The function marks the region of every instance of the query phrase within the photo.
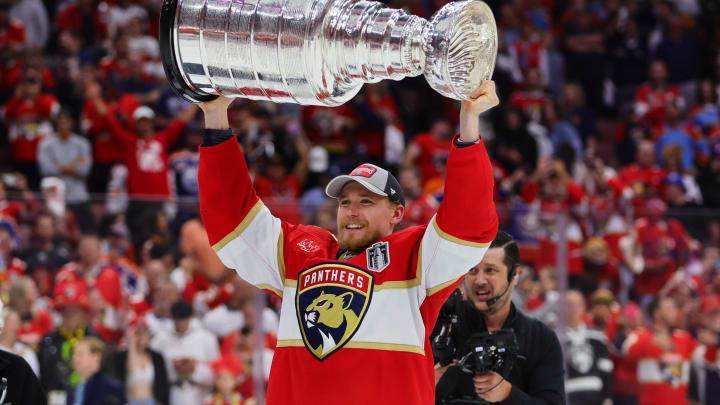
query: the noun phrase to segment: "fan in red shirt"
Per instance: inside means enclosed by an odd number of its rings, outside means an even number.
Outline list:
[[[25,42],[25,27],[23,23],[16,19],[10,18],[10,9],[13,5],[14,1],[10,0],[0,0],[0,61],[6,61],[10,59],[22,50]]]
[[[431,119],[430,124],[430,132],[416,135],[408,147],[404,160],[403,165],[408,166],[414,166],[418,167],[421,173],[423,188],[431,181],[444,177],[444,170],[451,146],[449,142],[454,134],[452,125],[447,117],[443,115],[438,115]]]
[[[23,79],[16,87],[14,96],[8,100],[2,110],[2,117],[6,119],[9,125],[8,135],[10,143],[12,161],[17,170],[24,174],[32,189],[36,189],[39,182],[39,176],[37,164],[37,151],[39,142],[46,136],[50,135],[53,131],[51,120],[59,110],[60,106],[57,99],[51,94],[43,94],[41,81],[38,71],[33,70],[26,73]]]
[[[665,109],[668,102],[672,102],[681,107],[686,104],[679,87],[667,84],[668,73],[664,62],[660,61],[655,61],[651,64],[649,73],[650,77],[650,82],[639,87],[636,92],[634,109],[636,114],[645,121],[654,129],[661,129],[665,122],[666,113]]]
[[[524,90],[513,92],[510,97],[509,104],[522,110],[532,121],[539,122],[542,120],[544,108],[549,101],[547,96],[544,91],[544,87],[539,69],[535,68],[528,68],[525,75]]]
[[[100,86],[93,82],[93,89],[87,92],[94,101],[97,111],[104,115],[110,128],[111,133],[121,144],[126,165],[128,169],[128,192],[131,197],[170,197],[170,191],[168,176],[167,151],[180,135],[188,122],[192,120],[195,114],[197,107],[193,105],[186,109],[179,118],[172,121],[168,127],[161,131],[155,133],[153,120],[155,115],[152,109],[146,106],[138,107],[133,113],[134,131],[130,131],[120,124],[115,115],[115,111],[110,109],[100,96]]]
[[[653,142],[648,140],[644,140],[638,146],[636,154],[636,163],[626,166],[620,173],[619,178],[625,185],[631,189],[635,197],[634,204],[637,208],[642,204],[642,200],[648,198],[660,195],[666,174],[656,163],[655,147]]]
[[[637,374],[639,386],[638,399],[638,405],[681,405],[688,404],[687,397],[690,368],[690,357],[697,344],[688,332],[675,329],[678,308],[672,298],[662,297],[654,300],[648,308],[652,323],[649,327],[632,333],[625,342],[623,349],[627,360],[637,364]]]
[[[93,164],[90,189],[94,192],[107,192],[112,167],[123,160],[123,152],[120,141],[112,136],[104,114],[99,113],[94,100],[87,94],[86,99],[82,112],[81,125],[84,133],[93,141]],[[107,101],[109,108],[115,111],[122,121],[132,125],[132,114],[141,105],[136,96],[130,93],[126,93],[112,81],[106,81],[103,87],[103,99]],[[94,79],[89,79],[86,83],[89,89],[93,87],[91,81]]]
[[[60,9],[57,16],[57,24],[60,30],[70,30],[76,33],[85,41],[84,45],[87,46],[102,42],[106,38],[107,31],[105,14],[108,9],[106,4],[99,5],[97,0],[77,0],[77,1],[65,3]]]
[[[655,198],[648,201],[642,217],[635,222],[634,226],[644,265],[641,273],[637,275],[635,283],[635,292],[641,296],[650,296],[658,294],[677,269],[681,265],[688,259],[690,239],[681,223],[675,219],[663,219],[668,207],[662,200]]]

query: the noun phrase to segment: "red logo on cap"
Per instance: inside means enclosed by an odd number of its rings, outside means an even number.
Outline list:
[[[362,165],[357,167],[351,172],[350,176],[360,176],[368,178],[372,177],[372,176],[377,170],[376,168],[368,165]]]

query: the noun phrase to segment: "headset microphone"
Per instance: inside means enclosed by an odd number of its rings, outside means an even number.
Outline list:
[[[512,280],[517,277],[516,271],[512,270],[508,276],[508,284],[502,293],[485,301],[488,308],[495,304],[497,302],[506,294],[510,287]]]
[[[485,301],[488,308],[495,304],[498,301],[506,294],[509,289],[510,285],[510,282],[505,289],[500,295],[490,298],[489,299]]]

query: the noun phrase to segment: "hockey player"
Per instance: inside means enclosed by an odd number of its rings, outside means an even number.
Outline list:
[[[255,193],[241,149],[229,128],[226,110],[232,100],[222,98],[202,105],[206,128],[203,145],[200,149],[199,184],[201,212],[211,244],[224,264],[258,287],[283,298],[277,347],[272,364],[267,396],[267,404],[434,404],[433,354],[428,339],[440,308],[467,270],[479,262],[496,234],[498,221],[493,200],[493,177],[491,165],[479,132],[479,114],[498,104],[494,83],[488,80],[475,92],[473,100],[463,102],[460,114],[460,134],[453,139],[447,167],[444,199],[437,214],[428,225],[413,227],[394,233],[393,228],[402,221],[405,210],[403,192],[394,176],[382,168],[367,163],[357,167],[348,175],[338,176],[327,185],[326,193],[339,201],[337,238],[319,227],[289,224],[274,217]]]

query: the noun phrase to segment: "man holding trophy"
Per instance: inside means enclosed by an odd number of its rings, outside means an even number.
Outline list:
[[[479,136],[479,115],[499,103],[491,77],[497,46],[494,18],[483,1],[471,0],[447,4],[429,22],[375,2],[351,0],[263,0],[226,2],[219,0],[165,0],[161,17],[161,35],[166,73],[175,90],[188,101],[198,102],[205,115],[204,143],[200,150],[199,183],[201,212],[211,244],[223,263],[249,282],[282,298],[277,347],[272,365],[267,396],[267,404],[434,404],[433,352],[428,340],[440,308],[468,270],[480,261],[497,232],[498,221],[493,200],[493,172],[485,147]],[[388,78],[397,79],[422,73],[437,92],[461,100],[460,133],[453,140],[448,160],[444,199],[436,216],[428,224],[393,232],[405,213],[405,200],[399,183],[390,172],[371,164],[358,165],[350,174],[336,177],[326,186],[327,195],[338,200],[337,237],[318,227],[287,223],[273,216],[254,191],[242,151],[228,124],[226,109],[233,100],[228,96],[330,106],[342,104],[356,94],[362,84]]]

